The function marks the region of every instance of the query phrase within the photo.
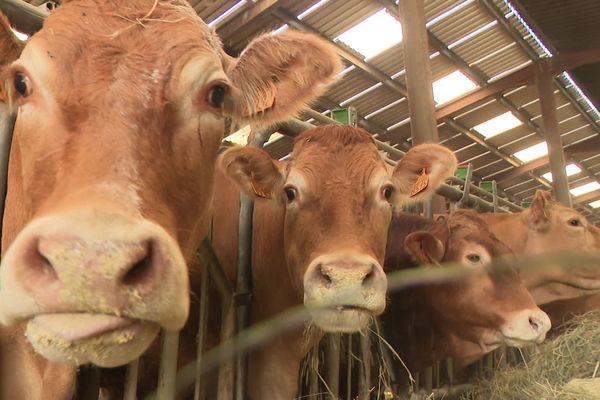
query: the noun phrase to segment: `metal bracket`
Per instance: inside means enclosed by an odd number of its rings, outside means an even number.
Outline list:
[[[458,208],[464,208],[465,206],[470,193],[472,182],[472,176],[473,170],[472,165],[473,164],[469,163],[467,164],[467,168],[466,175],[464,181],[463,193],[461,199],[457,202]]]

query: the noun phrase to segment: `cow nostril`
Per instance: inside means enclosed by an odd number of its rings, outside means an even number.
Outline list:
[[[26,251],[24,263],[28,268],[35,275],[39,277],[43,277],[43,279],[54,280],[58,279],[58,276],[53,264],[48,256],[45,254],[41,245],[41,241],[37,241]]]
[[[375,274],[375,270],[376,266],[373,264],[372,263],[369,271],[364,277],[362,283],[363,286],[367,286],[368,285],[374,280]]]
[[[538,331],[539,329],[539,323],[535,318],[531,317],[529,317],[529,323],[534,330],[534,331]]]
[[[148,279],[152,274],[155,255],[155,250],[152,242],[148,242],[145,251],[137,261],[133,263],[122,278],[122,283],[129,286],[134,285],[139,285]]]
[[[319,264],[317,267],[318,274],[321,285],[322,284],[327,287],[331,286],[332,282],[333,282],[328,272],[323,268],[322,264]]]

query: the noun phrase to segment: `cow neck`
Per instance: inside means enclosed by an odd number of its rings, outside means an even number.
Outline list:
[[[491,232],[501,241],[511,249],[514,253],[523,253],[527,245],[527,240],[529,228],[524,220],[523,212],[520,213],[482,213],[478,216],[486,222]]]

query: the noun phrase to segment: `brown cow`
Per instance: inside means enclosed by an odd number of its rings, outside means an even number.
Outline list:
[[[421,285],[404,289],[391,295],[388,308],[383,317],[385,331],[390,341],[410,370],[414,373],[438,360],[451,357],[456,359],[458,367],[465,366],[475,359],[503,344],[517,347],[543,341],[551,325],[547,315],[537,307],[516,270],[497,273],[487,273],[457,280]],[[394,218],[390,226],[385,267],[388,272],[421,265],[433,266],[443,262],[458,262],[471,269],[482,269],[495,257],[511,254],[510,250],[489,231],[483,221],[473,211],[459,211],[437,222],[412,214],[402,214]],[[404,375],[403,369],[398,367],[398,373]]]
[[[324,331],[351,332],[366,327],[373,316],[381,313],[385,306],[387,281],[382,268],[388,225],[392,215],[392,206],[426,197],[454,170],[456,159],[450,151],[438,145],[427,144],[412,148],[393,171],[387,166],[378,152],[371,135],[362,129],[345,126],[323,126],[308,131],[296,138],[291,161],[273,161],[265,151],[254,148],[233,148],[224,153],[221,160],[222,169],[247,194],[259,200],[255,206],[253,232],[253,301],[251,307],[251,321],[257,322],[271,317],[290,307],[303,304],[312,312],[312,325]],[[282,400],[294,398],[297,389],[299,365],[307,350],[302,331],[296,331],[276,338],[251,354],[248,380],[251,399]],[[224,183],[215,188],[214,245],[221,262],[232,278],[235,274],[238,192]],[[423,171],[430,180],[425,186]],[[412,187],[417,194],[410,198]]]
[[[179,330],[186,321],[189,307],[188,264],[208,229],[214,169],[218,146],[225,132],[228,117],[251,123],[271,123],[289,116],[322,91],[338,72],[341,64],[332,47],[311,35],[291,31],[277,35],[265,35],[253,41],[237,60],[226,55],[216,34],[204,24],[185,0],[130,0],[118,1],[68,0],[45,21],[44,28],[30,39],[19,59],[6,69],[0,82],[8,82],[9,102],[18,108],[9,169],[8,193],[3,229],[0,300],[0,321],[4,324],[22,324],[9,332],[2,328],[3,345],[12,332],[21,339],[23,328],[36,351],[53,360],[76,365],[91,362],[105,367],[126,363],[142,353],[160,329]],[[26,375],[8,363],[0,366],[1,398],[35,398],[18,377]],[[20,352],[35,364],[27,373],[37,373],[44,391],[53,366],[34,356],[28,345]]]
[[[491,231],[517,254],[544,255],[569,251],[596,253],[600,252],[600,230],[577,211],[554,201],[549,193],[539,190],[535,193],[531,206],[520,213],[489,213],[481,214],[481,218],[487,222]],[[556,300],[562,300],[584,296],[600,291],[600,265],[570,265],[566,267],[547,268],[523,273],[523,278],[537,304],[543,304]]]

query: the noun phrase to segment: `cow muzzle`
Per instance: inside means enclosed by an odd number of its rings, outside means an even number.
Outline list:
[[[537,344],[541,343],[545,340],[546,334],[551,329],[551,322],[547,314],[539,309],[527,309],[515,313],[510,316],[500,330],[503,337],[504,344],[513,347],[521,347],[536,343]]]
[[[387,279],[380,264],[376,260],[369,256],[351,253],[341,254],[337,253],[319,256],[311,262],[304,276],[304,305],[311,310],[313,324],[325,331],[334,332],[352,332],[360,330],[368,326],[372,318],[382,313],[385,307],[385,302],[387,286]]]
[[[105,367],[112,367],[124,364],[140,356],[156,336],[161,327],[170,330],[180,330],[186,322],[189,308],[188,281],[185,261],[175,241],[158,225],[143,219],[132,219],[119,215],[95,215],[53,216],[35,220],[22,231],[6,253],[0,269],[0,322],[6,325],[27,322],[26,334],[36,351],[53,361],[78,365],[92,363]]]

